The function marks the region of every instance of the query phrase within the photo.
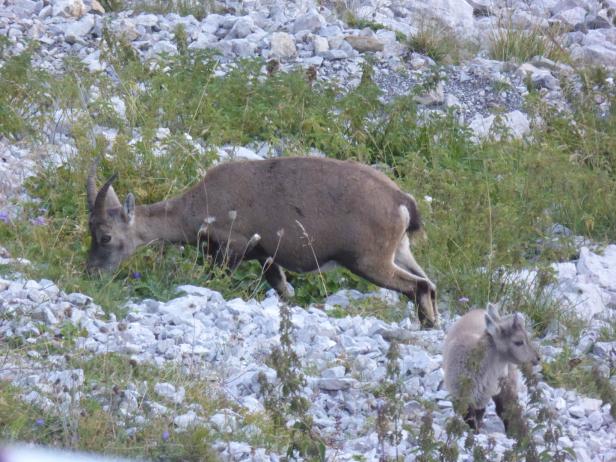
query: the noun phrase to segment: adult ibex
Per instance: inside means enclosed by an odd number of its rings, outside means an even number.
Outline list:
[[[417,303],[420,322],[429,328],[437,323],[436,288],[415,260],[410,250],[408,234],[419,231],[421,224],[416,201],[412,196],[401,191],[387,176],[371,167],[354,162],[319,158],[297,157],[223,163],[210,169],[203,180],[179,196],[150,205],[135,206],[134,196],[129,192],[122,206],[111,186],[116,176],[112,176],[97,193],[95,181],[96,163],[92,168],[87,181],[87,193],[90,212],[89,225],[92,239],[87,266],[89,273],[99,270],[112,271],[139,246],[157,240],[179,243],[207,243],[208,254],[223,254],[226,263],[233,268],[243,260],[259,260],[263,266],[265,279],[283,297],[287,293],[286,279],[282,267],[295,272],[308,272],[322,270],[338,264],[379,286],[395,290],[406,295]]]

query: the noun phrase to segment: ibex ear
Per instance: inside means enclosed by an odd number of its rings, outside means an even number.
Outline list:
[[[489,302],[487,304],[487,312],[494,321],[496,321],[500,320],[500,316],[497,304]]]
[[[135,202],[134,195],[129,192],[125,200],[123,208],[125,220],[127,223],[132,224],[134,217]]]
[[[498,324],[498,319],[499,318],[495,319],[490,312],[490,310],[488,310],[485,314],[486,331],[490,336],[495,337],[500,333],[500,328]]]
[[[525,322],[524,318],[520,313],[516,312],[513,317],[513,327],[519,329],[524,329],[525,327]]]

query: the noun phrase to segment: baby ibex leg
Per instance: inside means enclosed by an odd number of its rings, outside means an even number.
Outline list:
[[[503,422],[505,428],[505,432],[510,436],[515,437],[522,436],[527,431],[526,424],[523,417],[521,408],[518,402],[517,395],[517,379],[515,367],[509,366],[508,375],[501,380],[500,391],[497,395],[493,396],[496,412]]]
[[[464,421],[475,431],[479,431],[480,430],[485,412],[485,408],[481,408],[477,409],[470,405],[464,417]]]

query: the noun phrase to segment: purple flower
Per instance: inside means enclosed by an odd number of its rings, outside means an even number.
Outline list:
[[[43,226],[47,224],[46,219],[44,216],[39,216],[35,218],[30,220],[30,222],[32,225],[39,226]]]
[[[44,419],[40,418],[38,419],[36,419],[35,424],[37,426],[43,426],[45,422]]]
[[[469,302],[471,300],[468,297],[464,296],[463,296],[458,299],[459,302],[465,304]]]
[[[3,211],[0,211],[0,222],[2,222],[6,224],[9,224],[10,222],[10,218],[7,212]]]
[[[136,271],[134,272],[132,272],[130,276],[133,279],[141,279],[142,276],[140,272]]]
[[[168,431],[164,431],[162,434],[162,439],[163,441],[167,441],[169,439],[170,435]]]

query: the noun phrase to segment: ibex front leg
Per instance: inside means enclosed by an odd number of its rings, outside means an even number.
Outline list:
[[[279,296],[283,299],[289,301],[290,295],[287,286],[287,280],[284,271],[281,266],[275,263],[271,257],[269,258],[259,260],[263,268],[263,274],[270,286],[275,289]]]
[[[208,254],[212,256],[217,264],[227,267],[234,270],[251,252],[258,244],[261,239],[259,234],[255,234],[249,238],[241,234],[231,231],[218,229],[211,226],[203,226],[199,233],[199,240],[207,245],[208,249]]]

